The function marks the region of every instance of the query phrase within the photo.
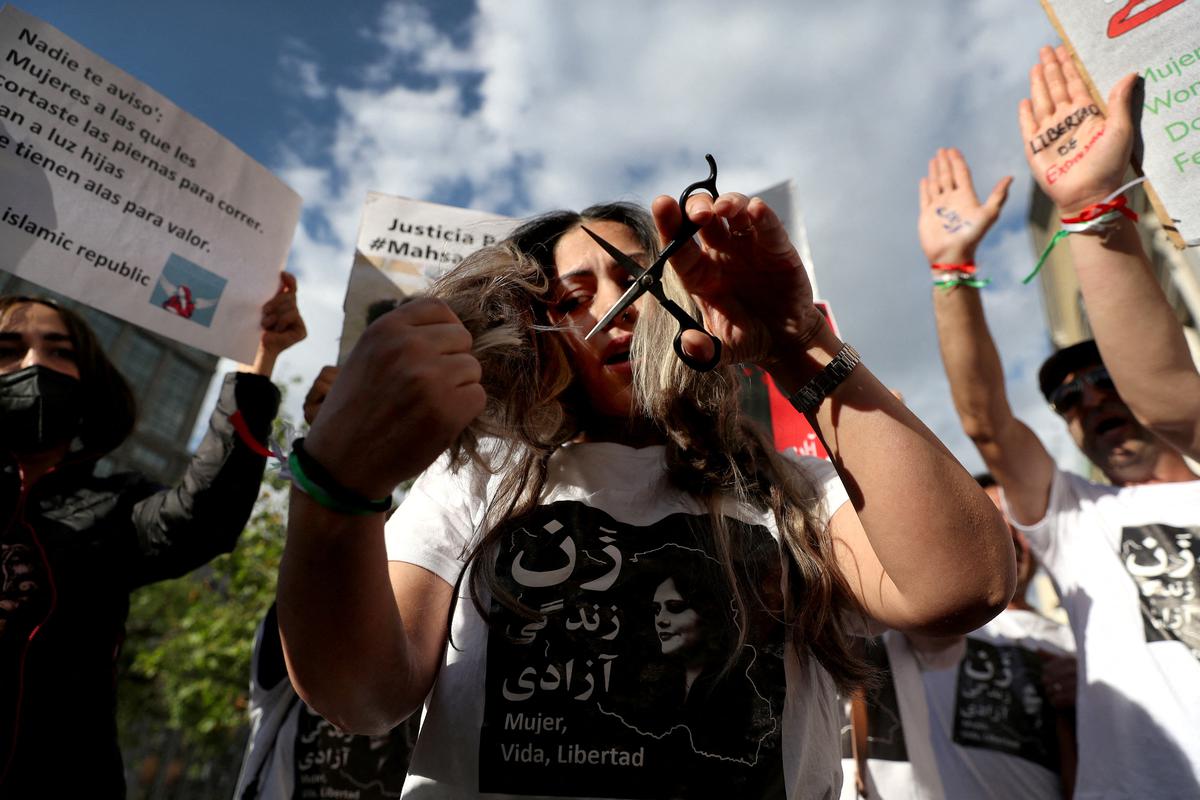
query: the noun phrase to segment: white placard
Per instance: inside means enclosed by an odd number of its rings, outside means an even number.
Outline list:
[[[767,203],[781,220],[792,242],[802,259],[814,296],[819,297],[815,268],[804,217],[797,197],[794,180],[788,179],[760,191],[755,195]]]
[[[100,58],[49,25],[9,5],[0,10],[0,268],[176,340],[244,362],[252,361],[258,341],[260,306],[274,294],[301,209],[298,195],[232,144],[144,84]]]
[[[502,240],[516,225],[518,221],[485,212],[459,208],[371,192],[365,201],[354,260],[343,306],[345,314],[337,362],[343,362],[367,325],[368,312],[373,303],[410,296],[424,291],[433,280],[479,248]]]
[[[1134,71],[1143,77],[1144,95],[1139,113],[1143,151],[1140,155],[1143,171],[1161,199],[1183,239],[1191,246],[1200,245],[1200,0],[1042,0],[1082,62],[1098,92],[1105,98],[1117,80]]]

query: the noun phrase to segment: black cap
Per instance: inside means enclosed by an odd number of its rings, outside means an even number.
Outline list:
[[[1039,386],[1044,397],[1049,401],[1051,393],[1061,384],[1067,375],[1084,367],[1099,365],[1103,362],[1096,344],[1094,340],[1087,340],[1059,350],[1051,355],[1041,366],[1038,374]]]

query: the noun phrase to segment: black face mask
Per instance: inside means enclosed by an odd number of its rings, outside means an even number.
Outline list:
[[[40,365],[36,365],[0,376],[0,448],[16,453],[33,453],[43,451],[71,441],[79,432],[82,420],[82,400],[81,383],[78,379]]]

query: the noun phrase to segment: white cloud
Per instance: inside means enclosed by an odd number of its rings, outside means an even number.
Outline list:
[[[301,299],[313,335],[280,368],[311,377],[334,351],[338,313],[363,198],[368,189],[444,202],[452,190],[490,212],[521,214],[615,198],[647,201],[659,193],[673,194],[704,174],[703,153],[716,154],[722,189],[754,190],[793,177],[799,190],[823,293],[831,300],[844,332],[886,383],[904,391],[909,403],[970,467],[979,460],[959,431],[936,353],[928,294],[928,272],[915,239],[916,184],[936,146],[958,145],[969,156],[984,192],[1004,173],[1018,175],[1005,220],[1010,233],[996,230],[980,260],[993,275],[1022,275],[1034,258],[1022,226],[1029,185],[1014,116],[1038,47],[1054,36],[1039,6],[984,1],[862,4],[645,2],[570,3],[481,0],[476,17],[460,27],[457,41],[412,4],[395,2],[383,14],[375,35],[388,51],[382,59],[362,66],[360,84],[327,87],[340,112],[329,122],[325,167],[286,159],[279,172],[305,196],[306,218],[322,223],[298,234],[292,263],[302,274]],[[1064,432],[1039,398],[1031,376],[1047,349],[1038,291],[1005,279],[987,293],[988,312],[1009,371],[1013,404],[1057,455],[1071,453]],[[394,81],[401,67],[418,72],[420,80]]]
[[[302,42],[290,36],[285,42],[283,51],[279,58],[280,77],[287,88],[310,100],[320,100],[326,98],[329,92],[328,87],[321,81],[319,64],[308,47]]]
[[[384,6],[376,25],[362,32],[363,38],[378,42],[385,49],[385,55],[375,62],[365,65],[362,75],[366,84],[377,87],[384,86],[406,72],[417,75],[445,76],[477,70],[474,49],[457,47],[449,36],[435,26],[427,9],[411,2],[392,2]]]

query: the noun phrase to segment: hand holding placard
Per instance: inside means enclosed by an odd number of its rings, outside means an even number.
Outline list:
[[[286,271],[280,274],[280,283],[277,292],[262,308],[261,329],[259,344],[254,363],[246,370],[270,378],[278,355],[307,336],[307,329],[296,302],[297,283],[295,277]]]

